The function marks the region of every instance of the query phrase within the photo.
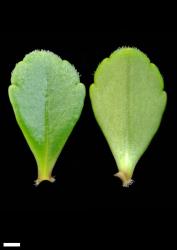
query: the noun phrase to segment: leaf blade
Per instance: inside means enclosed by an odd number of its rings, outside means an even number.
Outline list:
[[[129,181],[131,178],[135,167],[139,159],[145,151],[158,128],[166,105],[166,94],[163,90],[163,80],[159,71],[155,65],[150,63],[150,61],[146,55],[137,49],[131,48],[122,48],[112,53],[110,57],[103,60],[99,65],[95,73],[94,82],[90,88],[90,96],[93,110],[97,121],[107,141],[115,159],[119,170],[125,176],[125,180]]]
[[[62,149],[81,113],[85,96],[85,89],[84,85],[80,83],[79,76],[76,70],[70,63],[65,60],[63,60],[51,52],[47,51],[35,51],[25,56],[23,61],[17,64],[12,74],[11,81],[12,83],[9,87],[9,97],[18,123],[37,162],[38,168],[38,180],[50,179],[51,172],[58,157]]]

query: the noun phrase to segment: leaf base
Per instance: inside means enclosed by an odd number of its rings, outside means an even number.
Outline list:
[[[115,176],[121,179],[121,180],[123,184],[121,185],[124,187],[128,187],[133,184],[134,181],[126,174],[124,172],[120,171],[115,174],[113,175]]]
[[[35,180],[35,184],[33,185],[37,186],[43,181],[48,181],[52,183],[55,182],[55,178],[51,176],[52,177],[39,177],[37,178],[39,179]]]

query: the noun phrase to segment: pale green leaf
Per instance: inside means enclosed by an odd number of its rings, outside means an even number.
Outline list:
[[[38,175],[37,184],[44,180],[54,180],[51,176],[52,170],[59,155],[72,130],[80,116],[84,101],[85,95],[85,89],[84,85],[80,83],[79,75],[73,66],[68,61],[63,60],[53,53],[48,51],[39,51],[35,50],[24,57],[24,60],[18,63],[12,73],[11,82],[12,83],[9,87],[9,97],[18,123],[25,137],[28,144],[36,159],[38,168]]]
[[[94,82],[90,88],[90,96],[93,109],[96,119],[109,145],[120,172],[116,174],[122,179],[124,187],[130,184],[134,169],[138,161],[148,146],[152,138],[158,129],[166,104],[167,96],[163,89],[164,86],[162,77],[157,67],[153,64],[150,61],[146,55],[137,49],[133,48],[121,48],[112,53],[110,57],[103,60],[98,67],[95,73]]]

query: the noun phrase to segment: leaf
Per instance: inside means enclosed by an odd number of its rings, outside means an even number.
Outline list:
[[[36,182],[38,184],[44,180],[54,181],[51,176],[52,170],[59,155],[72,130],[80,116],[84,101],[85,95],[85,89],[84,85],[80,83],[79,75],[73,66],[67,61],[48,51],[40,51],[36,50],[26,55],[22,62],[18,63],[12,73],[11,82],[12,83],[9,88],[9,96],[17,121],[36,160],[38,168],[38,178]]]
[[[112,53],[110,57],[103,60],[98,67],[94,76],[94,84],[91,85],[90,90],[90,96],[93,109],[96,119],[108,143],[117,164],[119,171],[116,175],[120,177],[123,182],[123,186],[127,186],[132,182],[131,180],[135,166],[142,155],[145,151],[158,128],[166,105],[167,96],[163,89],[164,86],[162,77],[157,67],[151,63],[147,56],[137,49],[133,48],[121,48]]]

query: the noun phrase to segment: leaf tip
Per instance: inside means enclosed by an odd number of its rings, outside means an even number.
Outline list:
[[[123,46],[124,47],[120,47],[111,54],[110,57],[111,58],[115,56],[122,56],[120,55],[127,56],[125,55],[130,56],[136,56],[134,55],[145,57],[143,58],[149,62],[150,62],[150,60],[146,54],[139,49],[135,47]]]

